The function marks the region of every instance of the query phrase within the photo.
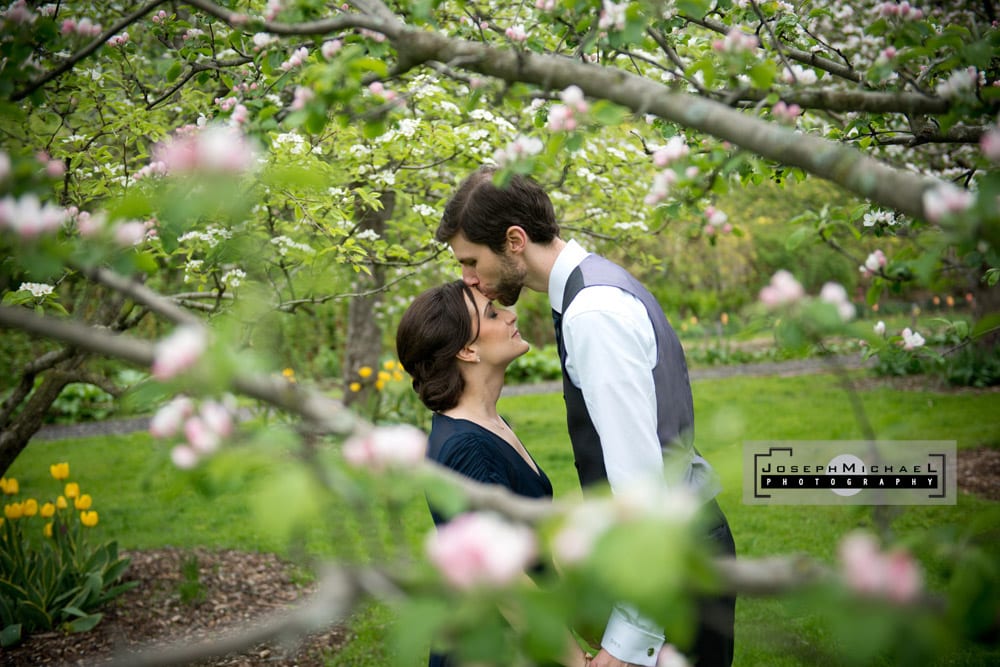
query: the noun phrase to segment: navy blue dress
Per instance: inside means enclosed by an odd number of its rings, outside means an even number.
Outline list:
[[[497,435],[473,422],[462,419],[456,419],[436,413],[433,417],[427,452],[427,457],[472,479],[487,484],[500,484],[516,494],[532,498],[552,498],[553,492],[550,481],[541,468],[536,472],[511,445]],[[449,667],[450,663],[447,656],[431,653],[428,667]],[[436,526],[446,523],[446,519],[430,509]]]

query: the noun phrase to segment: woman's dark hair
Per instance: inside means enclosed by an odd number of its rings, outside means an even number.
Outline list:
[[[464,381],[460,373],[456,356],[464,346],[479,337],[478,311],[474,332],[469,303],[476,304],[471,288],[459,280],[430,289],[417,296],[402,316],[396,335],[396,350],[399,361],[412,378],[412,386],[426,407],[433,411],[443,411],[455,407],[464,389]]]
[[[512,226],[521,226],[533,242],[547,244],[559,235],[559,230],[551,200],[538,183],[528,177],[515,174],[504,188],[497,187],[493,182],[495,168],[487,166],[481,168],[466,178],[446,206],[442,219],[436,231],[436,240],[447,244],[460,230],[470,242],[488,246],[495,254],[502,254],[505,247],[507,229]]]

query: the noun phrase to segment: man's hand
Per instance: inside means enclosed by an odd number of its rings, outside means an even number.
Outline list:
[[[598,654],[593,657],[589,664],[592,667],[638,667],[630,663],[624,662],[616,658],[602,648]]]

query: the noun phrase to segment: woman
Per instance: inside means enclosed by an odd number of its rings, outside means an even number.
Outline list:
[[[506,421],[497,414],[497,403],[503,386],[505,370],[512,361],[529,350],[529,344],[522,339],[516,326],[516,313],[495,306],[487,297],[458,280],[430,289],[417,297],[402,317],[396,336],[397,355],[403,367],[413,377],[413,387],[426,407],[434,412],[428,446],[428,458],[480,482],[501,485],[517,494],[533,498],[552,498],[552,486],[544,472],[531,457]],[[449,663],[447,656],[431,654],[430,667],[446,667]],[[564,663],[585,665],[584,653],[576,649]],[[431,509],[435,525],[447,521]]]

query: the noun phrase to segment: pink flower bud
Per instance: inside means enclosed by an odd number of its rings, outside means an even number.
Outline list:
[[[479,587],[498,587],[512,583],[522,574],[535,556],[536,544],[534,533],[524,526],[512,524],[494,514],[480,513],[468,513],[459,516],[429,535],[426,546],[429,559],[450,585],[459,590],[468,590]]]
[[[154,361],[152,365],[152,375],[159,380],[165,380],[173,377],[195,365],[207,347],[207,338],[203,329],[199,326],[187,325],[178,328],[172,334],[158,342],[154,349]]]

